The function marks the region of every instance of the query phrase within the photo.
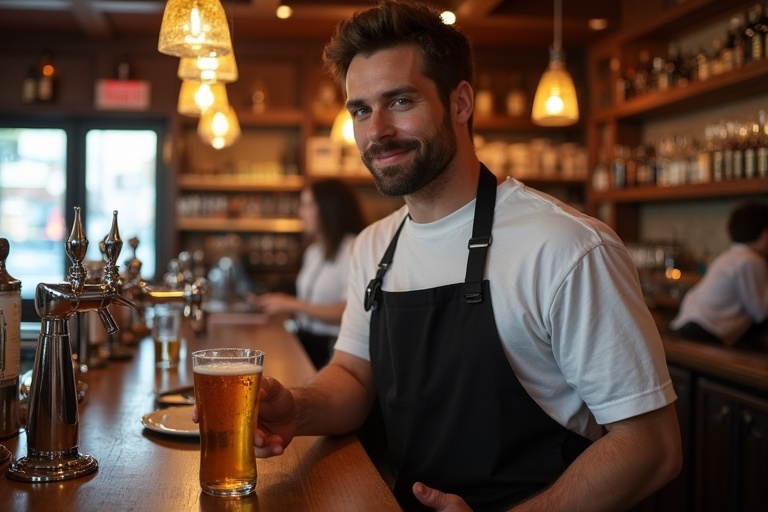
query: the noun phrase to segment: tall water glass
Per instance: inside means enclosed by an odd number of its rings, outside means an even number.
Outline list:
[[[215,496],[234,497],[247,495],[255,490],[257,477],[256,460],[253,442],[253,432],[258,414],[258,397],[263,367],[264,352],[254,349],[220,348],[197,351],[192,354],[195,395],[201,440],[200,471],[199,475],[201,488],[205,493]]]

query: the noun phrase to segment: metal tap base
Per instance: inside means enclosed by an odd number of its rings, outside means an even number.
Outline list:
[[[79,453],[77,447],[63,452],[38,452],[18,459],[9,466],[7,477],[14,480],[28,482],[52,482],[82,477],[98,470],[98,462],[92,456]]]

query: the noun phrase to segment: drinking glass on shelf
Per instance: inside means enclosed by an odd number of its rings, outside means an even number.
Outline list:
[[[154,314],[152,326],[152,336],[154,341],[155,357],[155,364],[156,368],[166,369],[175,367],[179,364],[181,343],[180,338],[182,310],[178,305],[168,304],[158,304],[154,306]]]

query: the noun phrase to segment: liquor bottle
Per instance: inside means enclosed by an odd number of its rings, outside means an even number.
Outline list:
[[[493,95],[491,89],[491,76],[486,74],[487,75],[481,75],[479,81],[479,87],[475,97],[475,113],[480,116],[484,117],[488,117],[492,116],[494,110],[493,99]]]
[[[744,150],[744,178],[754,178],[757,174],[756,168],[757,164],[757,150],[759,139],[760,126],[758,120],[754,119],[747,124],[748,132],[747,140]]]
[[[723,43],[722,39],[716,37],[713,41],[712,46],[713,50],[709,60],[709,76],[717,76],[721,74],[725,71],[724,66]]]
[[[646,146],[641,144],[635,148],[635,154],[633,159],[636,163],[635,182],[638,186],[644,186],[653,184],[650,167],[647,156],[647,151]]]
[[[130,80],[131,78],[131,65],[126,55],[122,55],[116,66],[116,78],[121,81]]]
[[[696,55],[696,77],[697,81],[702,82],[708,80],[710,76],[710,66],[709,57],[706,51],[701,47],[699,51]]]
[[[747,33],[749,38],[751,60],[755,61],[762,59],[765,55],[764,45],[765,43],[765,29],[762,27],[765,25],[763,8],[761,4],[755,4],[751,11],[752,14],[750,19],[752,20],[748,28]]]
[[[755,60],[753,49],[753,39],[755,35],[755,25],[757,21],[755,7],[753,6],[746,11],[746,21],[743,28],[742,38],[744,42],[745,54],[745,63]]]
[[[600,152],[598,164],[593,171],[592,176],[592,189],[597,192],[600,192],[608,190],[610,181],[609,174],[605,161],[604,147]]]
[[[611,182],[612,188],[619,189],[625,188],[626,182],[626,168],[624,146],[617,144],[614,147],[614,156],[611,168]]]
[[[766,112],[763,110],[758,111],[758,117],[759,131],[756,146],[756,168],[757,176],[763,178],[768,177],[768,128]]]
[[[768,38],[768,12],[762,3],[756,6],[757,18],[757,22],[755,26],[757,42],[752,44],[757,44],[760,48],[761,52],[759,58],[765,58],[768,54],[768,46],[765,45]]]
[[[37,98],[37,84],[38,80],[37,73],[37,67],[33,65],[29,67],[27,74],[22,83],[22,91],[21,98],[23,103],[28,104],[34,103]]]
[[[650,84],[652,65],[650,54],[647,50],[642,50],[639,55],[639,62],[634,74],[633,85],[634,92],[638,95],[642,95],[650,91]]]
[[[37,100],[41,102],[49,102],[54,100],[56,95],[56,70],[50,52],[47,52],[42,55],[38,72],[37,93]]]
[[[522,117],[526,116],[527,108],[527,96],[522,84],[522,80],[519,74],[515,74],[511,76],[510,85],[510,89],[507,94],[506,99],[506,107],[507,115],[511,117]]]
[[[733,68],[737,69],[743,66],[745,62],[746,48],[746,44],[744,40],[744,21],[742,16],[734,16],[730,22],[730,28],[729,37],[732,37],[733,57]]]
[[[712,175],[713,181],[723,181],[724,177],[724,152],[723,143],[725,139],[725,127],[723,121],[712,126]]]
[[[19,410],[20,339],[21,303],[21,282],[10,275],[6,269],[6,261],[11,246],[6,238],[0,238],[0,410],[0,439],[18,434],[20,425]]]

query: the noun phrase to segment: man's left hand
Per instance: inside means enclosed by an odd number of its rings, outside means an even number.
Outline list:
[[[444,493],[436,489],[427,486],[420,482],[416,482],[412,488],[415,497],[424,505],[433,509],[437,512],[471,512],[471,509],[463,499],[457,495]]]

